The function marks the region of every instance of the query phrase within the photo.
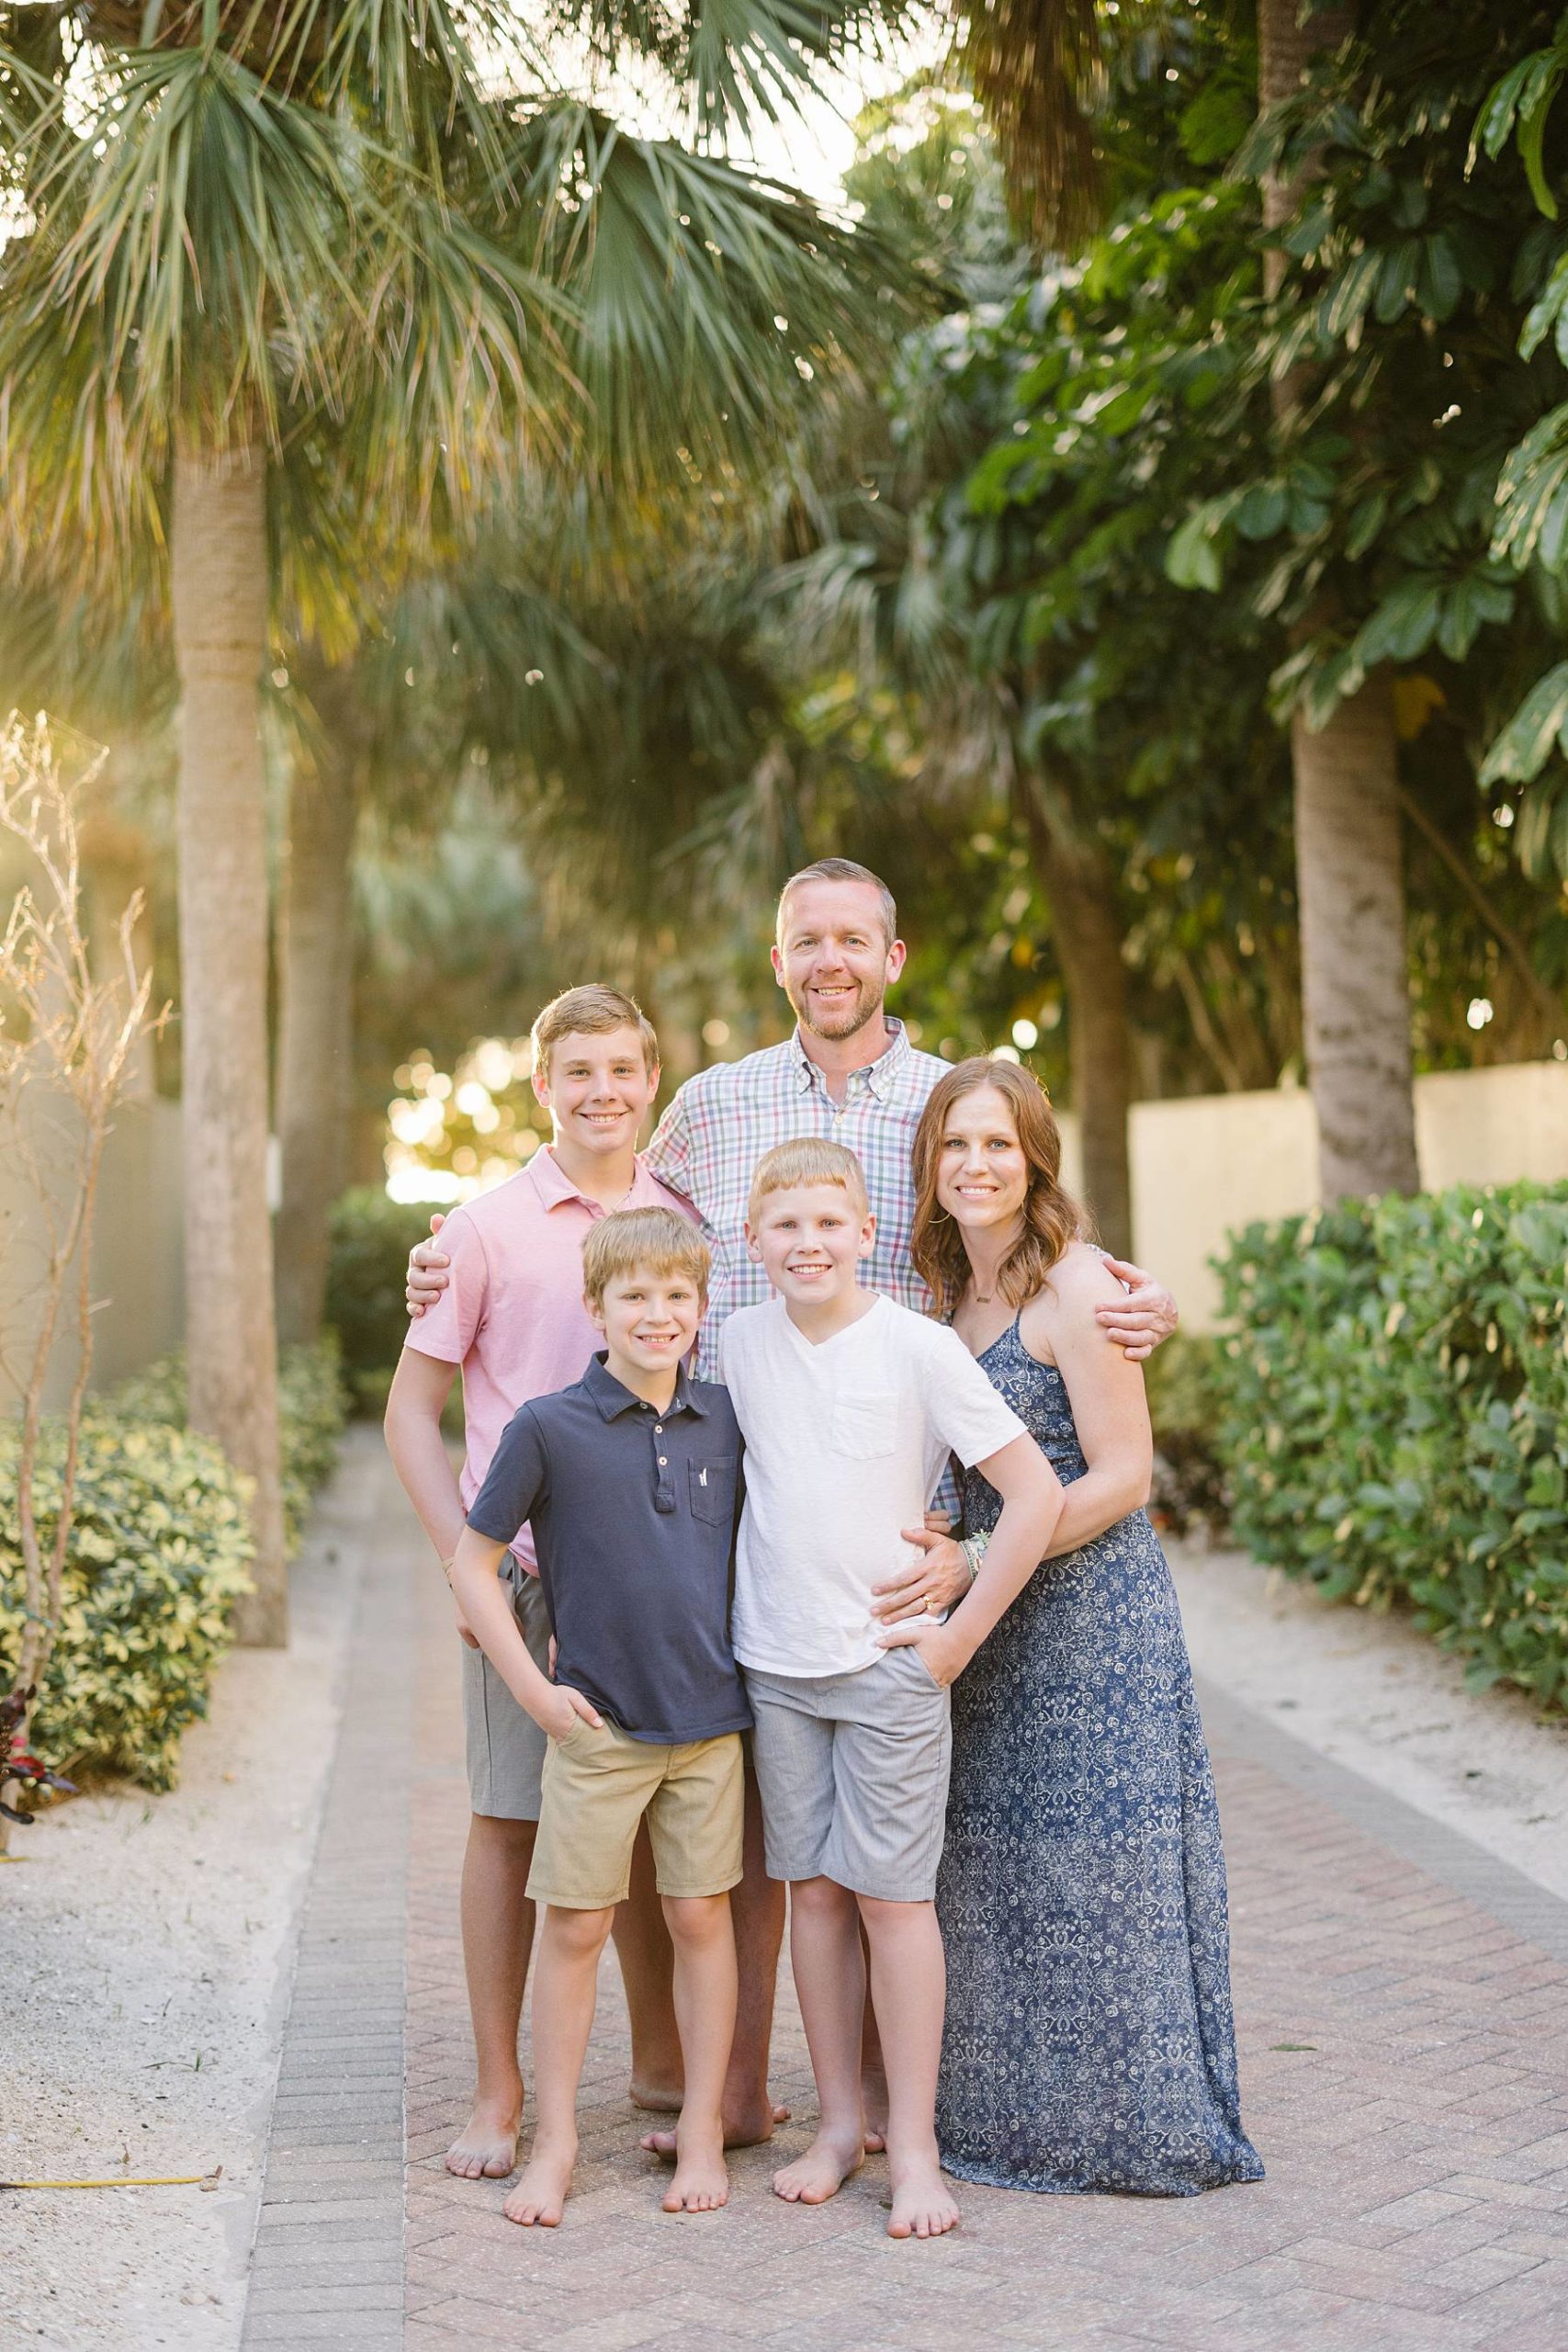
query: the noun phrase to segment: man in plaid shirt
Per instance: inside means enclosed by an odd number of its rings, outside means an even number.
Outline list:
[[[921,1112],[946,1063],[912,1046],[903,1024],[885,1012],[884,998],[907,959],[891,894],[876,876],[849,860],[830,857],[793,876],[781,896],[773,966],[798,1021],[787,1042],[701,1071],[681,1086],[643,1157],[651,1173],[693,1201],[715,1259],[709,1303],[699,1344],[700,1368],[707,1377],[721,1324],[737,1309],[768,1298],[766,1273],[745,1250],[743,1229],[750,1172],[764,1151],[784,1141],[810,1134],[841,1143],[861,1159],[877,1222],[875,1250],[863,1276],[864,1285],[923,1313],[931,1302],[908,1254],[915,1202],[911,1148]],[[1129,1262],[1108,1260],[1132,1294],[1120,1306],[1099,1310],[1109,1335],[1140,1361],[1176,1327],[1176,1305],[1163,1287]]]
[[[717,1332],[729,1313],[769,1296],[766,1276],[746,1251],[743,1228],[751,1169],[771,1146],[805,1135],[823,1136],[853,1150],[864,1168],[877,1236],[864,1283],[920,1312],[931,1303],[908,1255],[915,1204],[911,1148],[921,1112],[946,1063],[912,1046],[903,1024],[885,1012],[885,997],[907,959],[891,892],[867,867],[829,857],[794,876],[781,894],[772,966],[798,1021],[787,1042],[704,1070],[683,1083],[660,1122],[644,1159],[648,1170],[694,1203],[714,1257],[709,1302],[699,1342],[699,1370],[710,1377]],[[731,2145],[768,2138],[776,2117],[766,2089],[774,1984],[784,1924],[784,1889],[765,1877],[755,1782],[749,1773],[745,1880],[731,1894],[741,1993],[725,2111]],[[1122,1302],[1097,1309],[1109,1339],[1140,1360],[1176,1328],[1176,1304],[1163,1286],[1131,1263],[1107,1260],[1130,1290]],[[953,1601],[963,1585],[919,1564],[890,1596],[898,1614]],[[426,1241],[410,1258],[409,1305],[419,1311],[445,1287],[445,1255]],[[661,1927],[652,1897],[645,1941],[657,1942]],[[655,2133],[643,2145],[671,2154],[674,2134]],[[879,2084],[868,2083],[868,2115],[880,2115]],[[629,1939],[619,1943],[624,1967],[636,1947]],[[680,2085],[659,2086],[678,2107]],[[669,2048],[678,2050],[671,2012]]]

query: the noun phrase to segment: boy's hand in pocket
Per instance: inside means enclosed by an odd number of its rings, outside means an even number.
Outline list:
[[[551,1690],[547,1702],[542,1703],[536,1718],[550,1739],[558,1745],[569,1736],[575,1724],[581,1720],[596,1728],[602,1726],[603,1719],[584,1696],[574,1689],[562,1685]]]
[[[972,1651],[946,1626],[931,1624],[929,1620],[919,1618],[894,1624],[877,1637],[883,1649],[915,1647],[932,1681],[940,1688],[948,1688],[970,1661]]]

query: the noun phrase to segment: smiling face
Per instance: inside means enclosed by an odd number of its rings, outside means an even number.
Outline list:
[[[626,1374],[646,1375],[676,1369],[694,1343],[705,1303],[702,1288],[690,1273],[677,1268],[661,1272],[640,1265],[606,1282],[600,1300],[585,1299],[588,1315],[605,1337],[609,1372],[627,1385]]]
[[[536,1070],[533,1082],[537,1100],[550,1114],[556,1140],[567,1140],[593,1154],[606,1156],[631,1146],[658,1091],[659,1070],[647,1063],[639,1033],[626,1025],[598,1034],[569,1033],[550,1046],[546,1070]]]
[[[840,1300],[854,1289],[857,1261],[872,1255],[876,1224],[839,1183],[827,1182],[783,1189],[764,1194],[745,1228],[749,1254],[763,1268],[774,1291],[788,1301],[804,1306],[822,1306]]]
[[[825,1040],[837,1041],[852,1036],[881,1013],[886,990],[904,967],[904,943],[886,939],[879,894],[870,887],[858,882],[813,880],[795,887],[781,906],[778,942],[773,952],[773,969],[804,1030]]]
[[[1011,1106],[1000,1089],[987,1084],[959,1096],[950,1108],[942,1134],[936,1188],[936,1204],[961,1227],[972,1232],[1021,1226],[1030,1182],[1029,1161],[1020,1143]]]

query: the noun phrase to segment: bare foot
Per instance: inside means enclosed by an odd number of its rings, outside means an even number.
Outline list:
[[[628,2085],[628,2096],[634,2105],[649,2111],[678,2113],[682,2104],[683,2087],[678,2079],[669,2084],[639,2080],[635,2075]]]
[[[897,2239],[936,2237],[955,2228],[960,2221],[959,2208],[943,2179],[934,2154],[899,2167],[893,2183],[892,2210],[886,2233]]]
[[[787,2106],[776,2103],[753,2110],[725,2115],[724,2145],[728,2150],[762,2144],[771,2138],[777,2124],[790,2120],[791,2110]],[[641,2136],[640,2148],[667,2161],[677,2160],[676,2132],[673,2129],[653,2131]]]
[[[815,2205],[829,2200],[859,2168],[863,2159],[863,2134],[857,2133],[852,2143],[846,2144],[819,2133],[802,2155],[774,2174],[773,2185],[775,2194],[784,2199]]]
[[[522,2109],[522,2086],[519,2083],[515,2100],[505,2104],[476,2098],[466,2127],[446,2151],[445,2162],[447,2171],[457,2177],[468,2179],[505,2177],[514,2170]]]
[[[866,2153],[879,2153],[885,2149],[888,2110],[888,2094],[886,2077],[882,2073],[862,2072],[862,2094],[865,2118],[864,2146]]]
[[[523,2226],[557,2227],[561,2221],[576,2154],[576,2138],[544,2147],[537,2141],[520,2181],[502,2208],[506,2218]]]
[[[665,2212],[703,2212],[717,2210],[728,2201],[728,2177],[723,2159],[721,2137],[716,2131],[702,2134],[689,2130],[682,2133],[685,2143],[679,2154],[675,2174],[661,2201]]]

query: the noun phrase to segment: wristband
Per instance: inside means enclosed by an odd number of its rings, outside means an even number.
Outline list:
[[[969,1566],[971,1589],[977,1577],[980,1565],[990,1540],[989,1531],[961,1538],[960,1548]]]
[[[968,1586],[974,1593],[974,1583],[980,1571],[980,1564],[985,1558],[985,1549],[989,1544],[989,1529],[984,1529],[977,1536],[965,1536],[958,1545],[968,1564]]]

